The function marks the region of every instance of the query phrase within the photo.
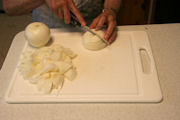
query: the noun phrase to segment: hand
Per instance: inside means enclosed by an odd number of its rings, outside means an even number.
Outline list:
[[[53,10],[57,16],[58,16],[62,19],[64,19],[65,23],[68,24],[69,24],[71,19],[70,12],[71,11],[78,19],[82,26],[83,24],[83,26],[87,24],[86,23],[80,12],[75,5],[73,1],[74,0],[45,0],[49,7],[49,8]]]
[[[104,39],[108,41],[110,43],[112,43],[115,39],[117,34],[116,25],[117,25],[116,18],[116,13],[113,11],[109,9],[106,9],[106,10],[93,20],[92,24],[91,22],[90,28],[93,29],[100,30],[106,22],[107,26],[107,29],[105,33]]]

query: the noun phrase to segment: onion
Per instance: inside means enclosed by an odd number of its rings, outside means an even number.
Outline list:
[[[29,24],[25,29],[25,38],[28,40],[29,44],[33,46],[34,47],[41,47],[47,44],[47,43],[50,39],[50,29],[44,24],[40,22],[36,22]]]
[[[105,48],[107,46],[106,43],[103,42],[98,36],[94,35],[91,33],[87,31],[83,36],[83,45],[86,49],[91,50],[99,50]],[[99,31],[95,31],[93,28],[92,30],[97,33],[100,37],[104,38],[104,31],[100,30]]]

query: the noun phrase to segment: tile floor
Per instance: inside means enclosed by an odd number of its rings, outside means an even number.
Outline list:
[[[23,31],[27,24],[28,25],[31,21],[32,23],[32,18],[31,14],[24,15],[20,16],[9,16],[5,14],[0,14],[0,70],[2,66],[2,65],[7,54],[9,48],[13,39],[13,38],[18,32]]]

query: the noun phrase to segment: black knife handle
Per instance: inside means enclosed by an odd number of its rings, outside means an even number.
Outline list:
[[[81,25],[79,21],[75,15],[71,12],[70,11],[71,19],[70,24],[73,26],[81,26]]]

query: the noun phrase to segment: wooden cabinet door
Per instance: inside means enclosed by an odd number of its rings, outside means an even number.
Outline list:
[[[155,0],[123,0],[122,3],[122,5],[120,11],[118,15],[118,25],[130,25],[135,24],[135,25],[151,23],[152,22],[155,5]]]

